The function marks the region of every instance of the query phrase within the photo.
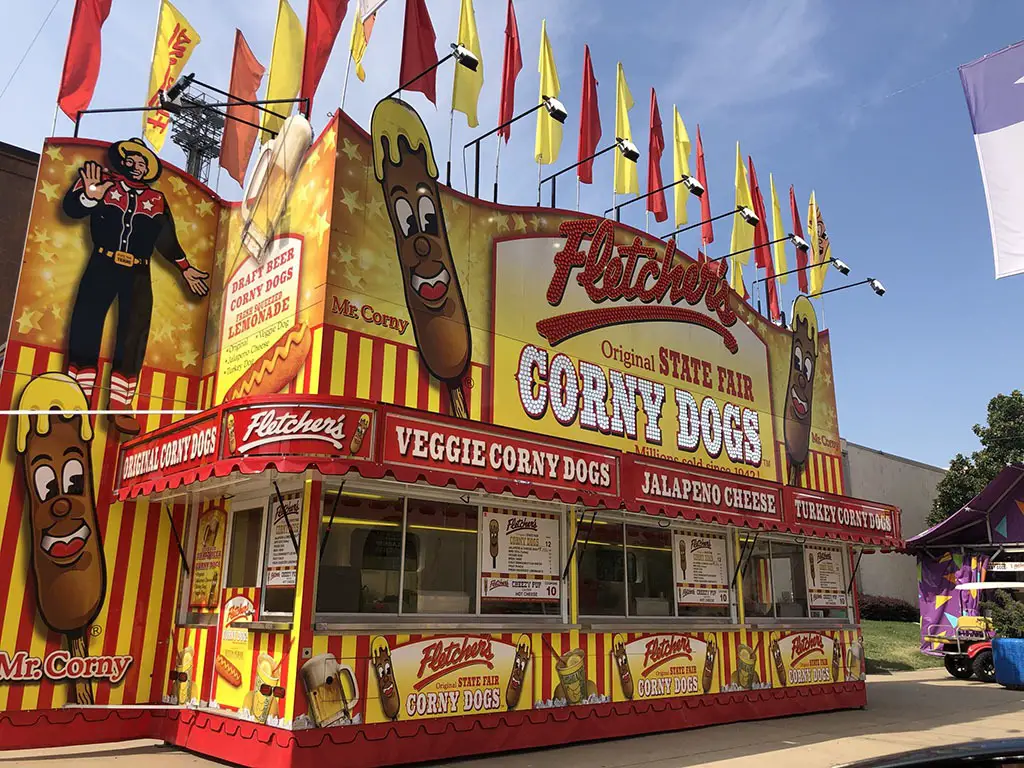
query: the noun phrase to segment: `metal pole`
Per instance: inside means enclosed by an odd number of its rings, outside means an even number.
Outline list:
[[[480,157],[481,151],[480,146],[480,142],[476,142],[475,147],[475,152],[474,167],[475,171],[474,188],[474,197],[479,199],[480,173]]]
[[[580,205],[581,185],[580,180],[577,174],[576,187],[576,210],[579,211],[580,209]]]
[[[348,85],[352,62],[352,57],[350,52],[346,66],[339,108],[339,111],[343,111],[346,98]],[[353,24],[356,23],[354,19]]]
[[[448,157],[446,175],[446,185],[451,188],[451,162],[452,140],[454,113],[454,109],[450,109],[450,114],[448,138]]]
[[[551,179],[551,208],[556,208],[556,190],[557,176],[553,176]]]
[[[498,203],[498,186],[499,168],[500,158],[501,138],[499,135],[497,142],[495,168],[495,174],[493,186],[493,202]]]

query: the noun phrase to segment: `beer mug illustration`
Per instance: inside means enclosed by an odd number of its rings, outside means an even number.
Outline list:
[[[226,427],[229,452],[233,455],[237,450],[237,445],[235,431],[235,421],[233,413],[228,413],[226,420]]]
[[[285,696],[285,690],[279,686],[280,678],[280,662],[276,662],[272,656],[264,653],[258,657],[255,685],[251,693],[252,699],[251,713],[254,720],[260,723],[266,723],[272,709],[276,709],[277,701]]]
[[[170,675],[172,697],[176,698],[176,703],[180,706],[186,706],[191,699],[192,685],[192,671],[194,660],[194,649],[190,646],[178,650],[174,668]]]
[[[497,519],[492,518],[489,523],[489,552],[492,559],[492,569],[496,569],[496,559],[499,553],[499,533],[500,525]]]
[[[778,638],[773,635],[769,645],[771,655],[777,676],[780,682],[783,687],[787,686],[788,682],[785,667],[783,661]]]
[[[518,704],[521,696],[526,670],[532,654],[532,643],[529,635],[521,634],[517,642],[516,652],[513,661],[509,679],[505,694],[505,702],[509,711],[514,710]]]
[[[715,667],[718,651],[716,639],[712,636],[707,639],[706,645],[705,660],[702,677],[702,691],[705,695],[711,692],[714,676]]]
[[[381,709],[385,717],[392,720],[396,720],[400,712],[400,697],[393,668],[390,648],[386,638],[377,635],[371,643],[371,663],[377,683]]]
[[[747,690],[751,689],[754,683],[758,682],[755,666],[755,657],[753,649],[749,646],[745,644],[741,644],[737,650],[736,665],[736,674],[734,682],[741,688]]]
[[[852,681],[859,681],[863,679],[864,668],[863,655],[863,647],[861,641],[855,641],[848,646],[847,655],[847,680]]]
[[[571,705],[581,704],[587,693],[586,662],[585,652],[581,649],[574,649],[559,658],[556,664],[556,669],[567,703]]]
[[[365,434],[369,427],[370,423],[370,418],[369,414],[364,413],[359,416],[354,433],[349,446],[349,453],[354,454],[358,453],[363,443]]]
[[[351,721],[352,717],[351,709],[358,702],[358,692],[352,671],[348,667],[340,665],[333,654],[325,653],[312,658],[303,665],[300,670],[311,716],[318,727],[328,727],[343,721]]]
[[[625,638],[620,634],[616,634],[613,639],[612,648],[612,652],[624,697],[628,700],[632,700],[634,693],[634,686],[628,659],[628,655],[625,648]]]

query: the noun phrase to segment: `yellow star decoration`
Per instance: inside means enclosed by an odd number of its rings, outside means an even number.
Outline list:
[[[40,312],[25,307],[17,320],[19,333],[24,334],[30,333],[33,330],[42,330],[38,323],[42,316]]]
[[[330,228],[330,224],[328,221],[326,216],[321,212],[314,217],[313,223],[312,232],[316,237],[318,245],[321,245],[324,235]]]
[[[335,257],[343,266],[354,263],[355,259],[350,247],[339,245],[335,251]]]
[[[84,163],[86,159],[80,155],[75,155],[70,161],[65,163],[64,166],[66,171],[70,171],[77,172]]]
[[[206,199],[201,201],[195,205],[195,210],[200,217],[204,217],[213,214],[213,204],[211,200]]]
[[[312,188],[312,181],[310,181],[300,186],[296,195],[297,201],[304,203],[308,202],[310,192]]]
[[[198,361],[198,354],[190,346],[186,345],[175,357],[184,367],[193,367]]]
[[[363,207],[358,201],[358,192],[342,188],[342,199],[340,203],[348,208],[350,214]]]
[[[44,245],[51,240],[50,235],[45,231],[34,227],[31,238],[37,245]]]
[[[59,161],[63,161],[63,155],[61,147],[51,146],[45,150],[45,154],[49,157],[51,161],[55,162]]]
[[[529,224],[535,231],[539,231],[546,226],[546,221],[543,217],[539,217],[535,215],[531,215],[529,222]]]
[[[381,200],[374,198],[367,201],[366,206],[368,217],[375,215],[379,215],[383,218],[387,219],[386,209],[384,204]]]
[[[508,221],[508,217],[504,215],[499,215],[496,220],[496,230],[499,232],[508,232],[510,229]]]
[[[513,227],[517,230],[525,233],[527,230],[527,226],[524,218],[522,214],[516,213],[512,215]]]
[[[1022,514],[1024,514],[1024,502],[1023,502],[1019,500],[1014,501],[1017,505]]]
[[[358,146],[347,138],[343,138],[343,146],[341,150],[351,161],[362,160],[362,159]]]
[[[186,183],[179,176],[173,176],[168,179],[171,186],[177,194],[184,194],[187,189]]]
[[[336,144],[337,133],[336,129],[332,129],[325,134],[323,138],[323,145],[326,150],[331,150],[335,148]]]
[[[61,196],[60,190],[57,184],[48,182],[43,179],[38,193],[44,195],[49,202],[52,202]]]
[[[56,255],[51,249],[47,248],[39,248],[38,251],[40,257],[44,263],[50,264],[54,263],[56,259]]]
[[[63,322],[64,312],[64,306],[57,304],[53,304],[49,309],[51,314],[58,323]]]

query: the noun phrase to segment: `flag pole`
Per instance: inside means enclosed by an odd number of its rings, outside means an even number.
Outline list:
[[[451,187],[451,166],[452,144],[452,140],[454,116],[454,107],[450,111],[448,138],[448,158],[446,174],[446,185]]]
[[[580,209],[581,185],[580,180],[577,173],[576,190],[576,210],[579,211]]]
[[[339,108],[339,112],[343,112],[347,93],[347,89],[351,70],[352,60],[351,51],[346,66]]]
[[[495,166],[494,191],[493,196],[493,202],[497,204],[498,177],[499,175],[500,155],[500,151],[502,140],[500,134],[497,138],[497,142]],[[478,169],[476,173],[480,173]]]

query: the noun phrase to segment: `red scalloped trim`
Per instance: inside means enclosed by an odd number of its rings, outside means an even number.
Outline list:
[[[277,729],[202,711],[174,709],[67,709],[0,713],[0,749],[26,749],[150,738],[161,739],[194,752],[241,765],[280,768],[321,768],[325,764],[343,764],[354,768],[445,759],[720,724],[866,706],[866,688],[863,682],[788,688],[540,710],[527,710],[484,715],[297,731]]]

